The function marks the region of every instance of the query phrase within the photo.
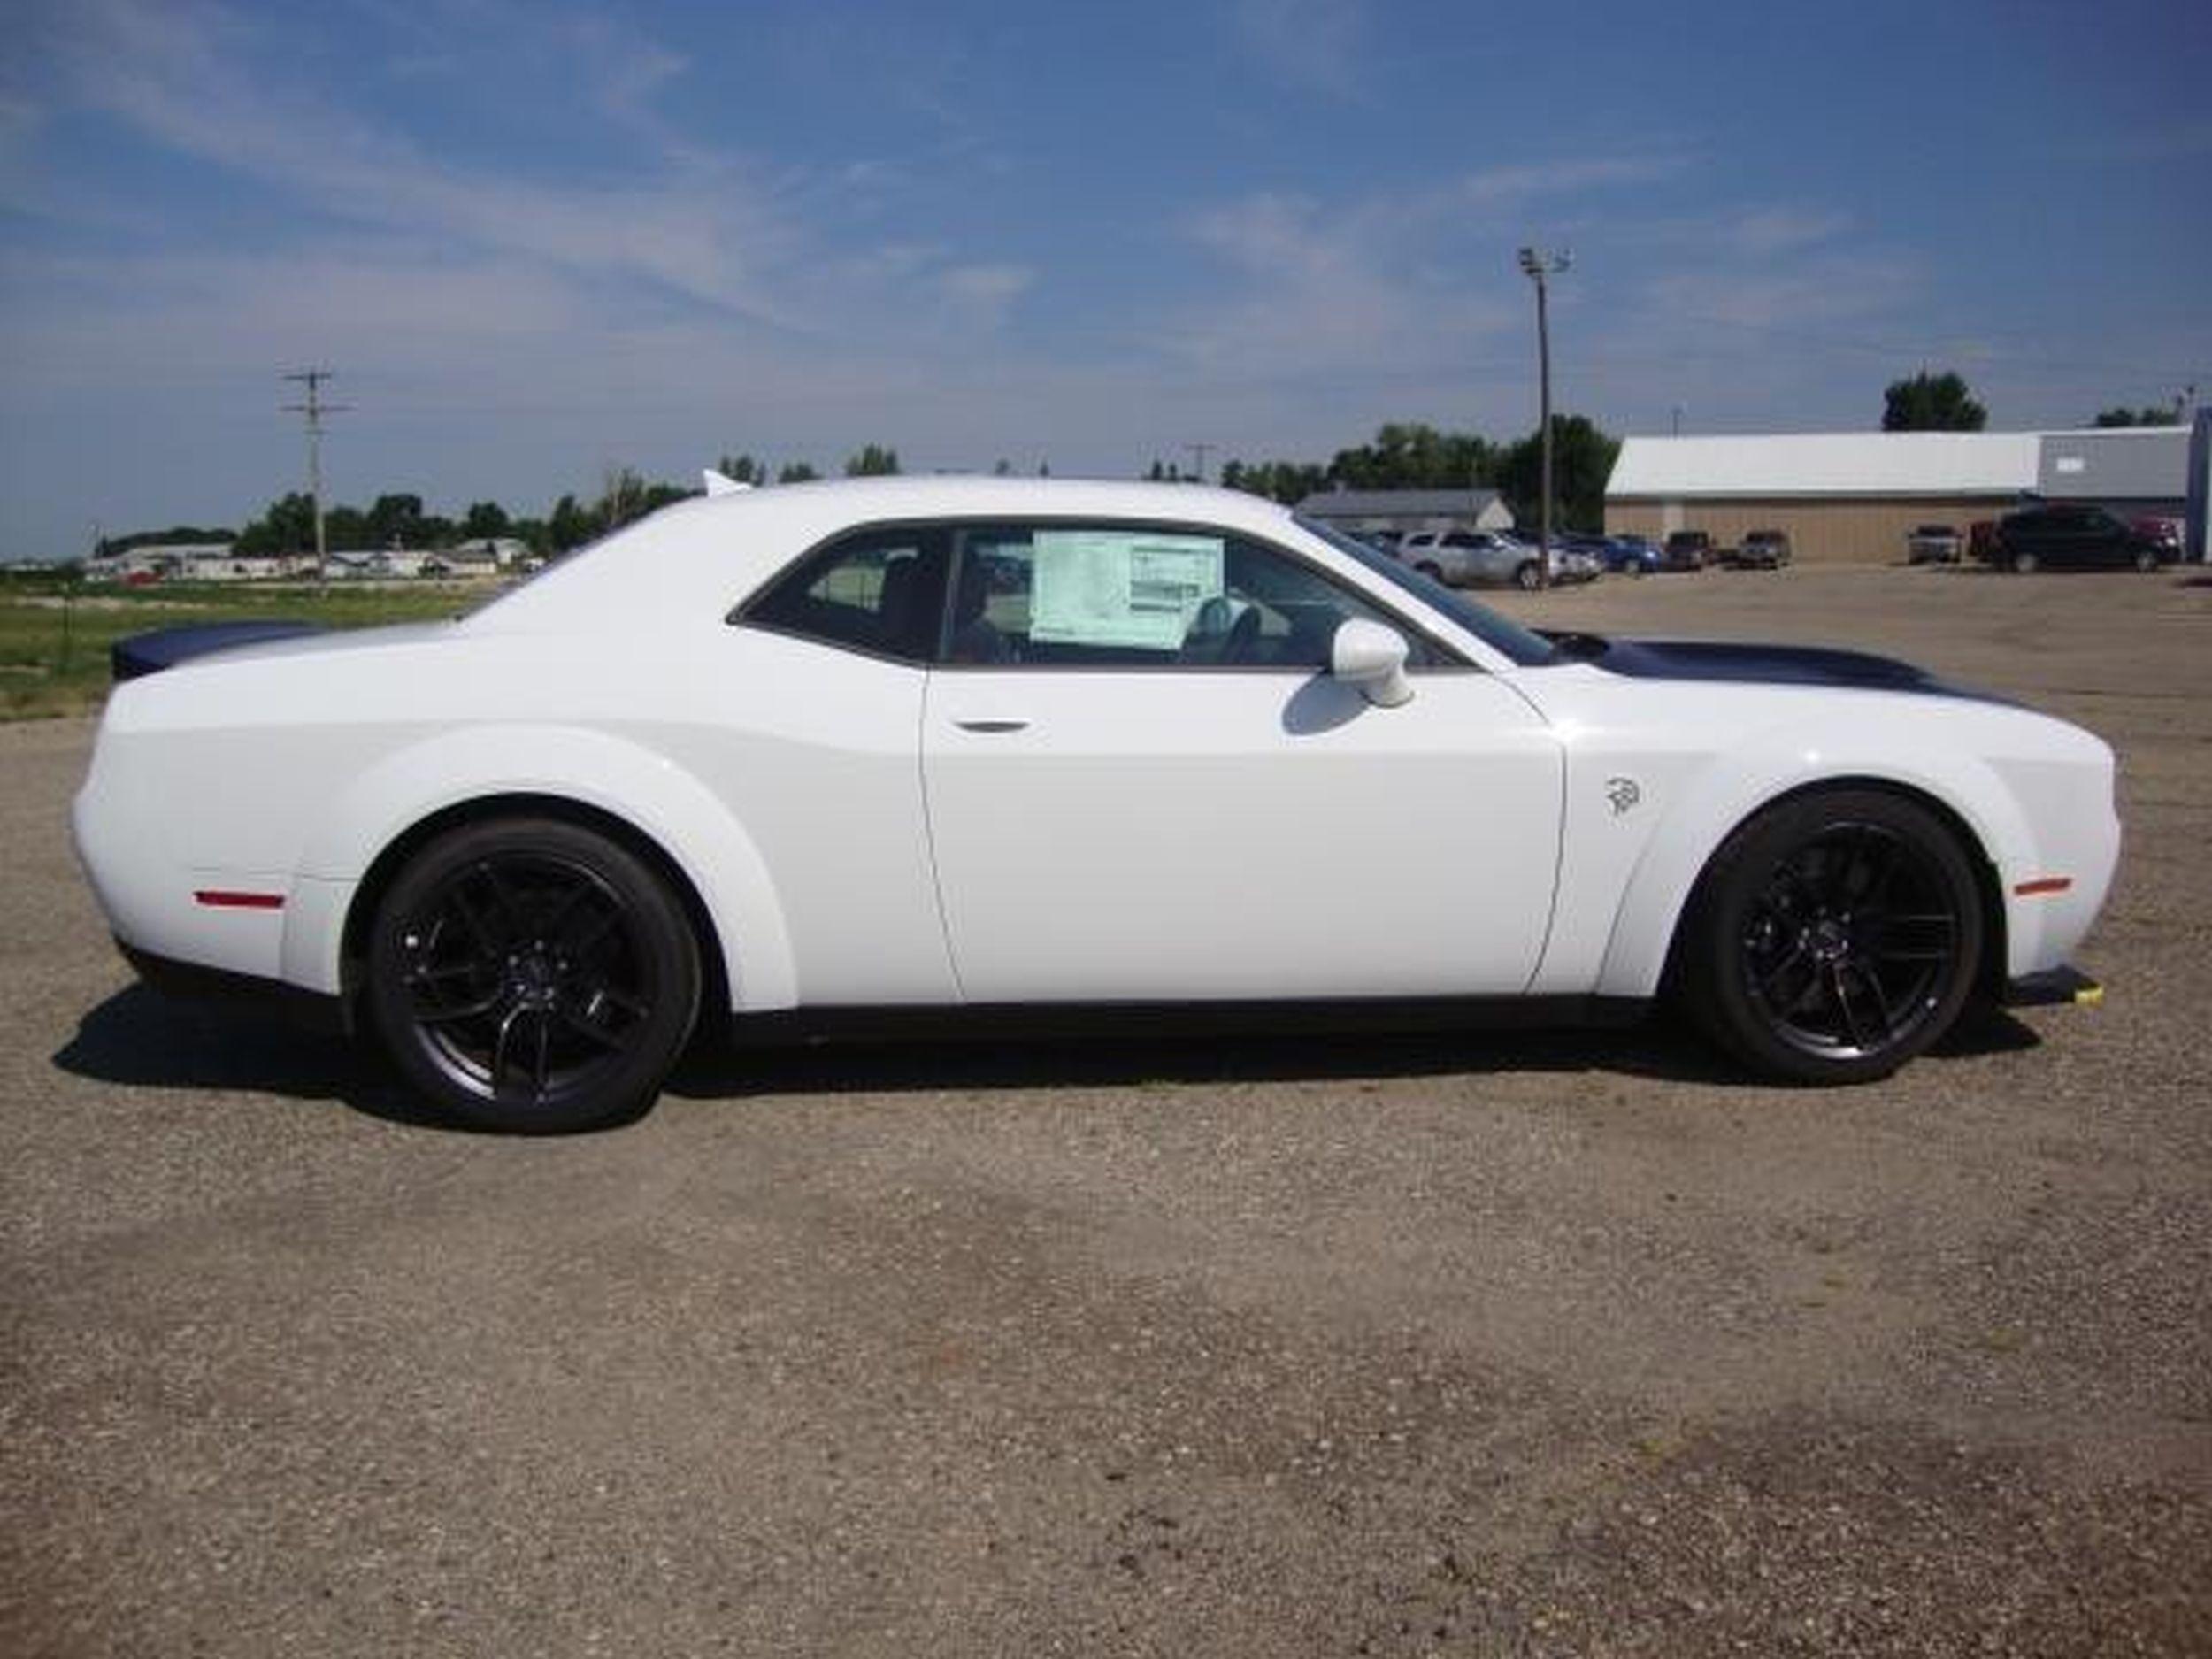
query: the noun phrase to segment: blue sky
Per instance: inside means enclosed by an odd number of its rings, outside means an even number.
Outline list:
[[[241,521],[303,478],[303,445],[283,370],[335,368],[326,472],[332,500],[411,489],[447,512],[485,496],[533,513],[619,465],[682,480],[724,451],[834,468],[864,442],[893,445],[910,468],[1050,465],[1056,473],[1127,474],[1191,454],[1321,459],[1394,418],[1514,437],[1534,427],[1532,299],[1513,255],[1524,242],[1573,250],[1553,293],[1555,400],[1617,432],[1751,432],[1871,427],[1887,381],[1925,365],[1962,372],[2001,427],[2055,426],[2212,383],[2212,5],[2187,3],[1498,4],[1278,0],[1165,5],[522,4],[520,0],[323,0],[312,6],[165,0],[17,0],[0,81],[0,558],[81,552],[93,531]]]

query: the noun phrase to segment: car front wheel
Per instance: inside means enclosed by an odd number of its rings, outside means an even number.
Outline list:
[[[2038,557],[2032,551],[2023,549],[2012,551],[2008,556],[2008,566],[2013,572],[2023,574],[2032,573],[2038,568]]]
[[[1525,591],[1533,591],[1540,584],[1538,566],[1532,560],[1520,565],[1516,568],[1514,579],[1517,587]]]
[[[434,839],[405,866],[378,906],[370,948],[366,998],[371,1021],[400,1071],[417,1090],[449,1114],[481,1127],[518,1132],[564,1132],[622,1120],[649,1107],[690,1034],[701,995],[697,942],[680,906],[658,875],[634,853],[595,831],[556,818],[517,818],[463,826]]]
[[[1955,1020],[1975,984],[1983,948],[1984,923],[1972,870],[1957,838],[1927,810],[1900,796],[1868,790],[1826,790],[1784,801],[1740,826],[1713,856],[1691,910],[1684,982],[1694,1014],[1719,1044],[1765,1075],[1806,1083],[1853,1083],[1884,1077],[1936,1041]]]

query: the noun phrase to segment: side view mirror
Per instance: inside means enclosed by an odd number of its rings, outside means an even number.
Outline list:
[[[1333,637],[1330,672],[1334,679],[1357,689],[1369,702],[1381,707],[1399,707],[1412,699],[1414,690],[1404,672],[1409,652],[1407,641],[1394,630],[1372,620],[1354,618],[1340,624]]]

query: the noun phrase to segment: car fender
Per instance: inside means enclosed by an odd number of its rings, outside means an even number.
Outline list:
[[[446,731],[386,756],[352,780],[325,811],[304,845],[283,944],[283,978],[316,990],[338,992],[347,920],[360,881],[378,856],[406,832],[438,813],[476,801],[511,795],[549,796],[581,803],[628,825],[654,842],[680,869],[715,921],[733,1007],[780,1009],[795,1003],[797,982],[788,927],[769,867],[754,840],[718,795],[665,757],[613,733],[587,726],[501,724]]]
[[[1657,991],[1679,921],[1696,883],[1718,847],[1736,828],[1775,800],[1809,787],[1833,787],[1860,780],[1897,787],[1938,802],[1962,821],[1978,845],[1978,856],[2001,871],[2032,858],[2033,839],[2015,797],[1990,765],[1960,748],[1916,753],[1899,744],[1894,728],[1858,733],[1778,733],[1717,757],[1684,780],[1630,871],[1608,940],[1595,988],[1600,995],[1644,998]]]

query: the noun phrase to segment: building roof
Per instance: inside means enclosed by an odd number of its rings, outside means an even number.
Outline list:
[[[1412,516],[1447,517],[1479,514],[1500,498],[1495,489],[1471,488],[1434,490],[1330,490],[1310,495],[1298,503],[1295,511],[1320,518]]]
[[[1625,438],[1605,492],[1609,497],[1848,495],[2011,496],[2037,488],[2041,434],[1914,432]]]

